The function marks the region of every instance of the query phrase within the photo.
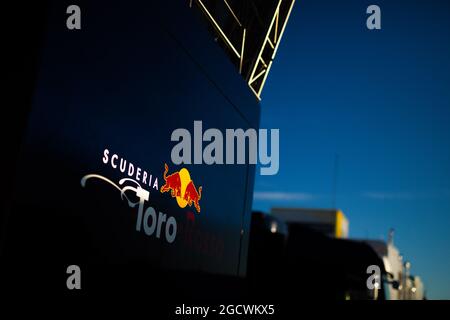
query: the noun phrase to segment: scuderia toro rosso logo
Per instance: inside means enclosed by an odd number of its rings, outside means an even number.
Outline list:
[[[172,197],[176,198],[177,203],[180,208],[184,208],[188,205],[190,206],[194,205],[197,213],[200,213],[200,207],[199,203],[202,196],[202,189],[201,185],[197,190],[193,182],[191,179],[189,171],[185,168],[183,168],[179,171],[171,174],[167,176],[168,171],[169,169],[167,164],[165,164],[165,169],[163,177],[166,183],[161,187],[161,193],[170,192]]]
[[[177,233],[177,222],[175,217],[167,215],[161,212],[157,212],[152,206],[148,206],[144,212],[145,204],[150,198],[150,192],[145,188],[159,190],[158,185],[158,178],[154,176],[148,171],[144,170],[116,154],[110,155],[110,151],[105,149],[103,155],[103,163],[127,176],[119,180],[117,184],[106,177],[98,174],[88,174],[82,177],[81,182],[81,187],[86,187],[89,181],[99,181],[108,183],[119,191],[122,200],[126,200],[130,208],[137,208],[136,231],[143,232],[149,236],[153,236],[159,239],[162,237],[169,243],[174,243]],[[165,186],[167,190],[172,190],[172,194],[181,198],[179,204],[181,208],[184,202],[184,206],[194,204],[198,212],[200,211],[199,201],[201,197],[201,187],[198,192],[190,179],[189,172],[181,170],[178,178],[180,183],[177,185],[173,179],[170,189],[168,183],[169,179],[166,175],[168,169],[166,164],[166,170],[163,177],[167,178]]]

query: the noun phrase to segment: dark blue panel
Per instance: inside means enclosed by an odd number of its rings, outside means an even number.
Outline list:
[[[194,120],[202,120],[204,128],[257,128],[259,123],[259,105],[243,80],[207,31],[201,20],[183,1],[166,4],[143,2],[116,4],[98,1],[79,1],[82,11],[82,30],[67,31],[65,10],[70,3],[63,1],[51,5],[44,45],[40,57],[37,81],[16,183],[15,195],[7,231],[6,256],[16,260],[46,259],[48,264],[79,264],[144,262],[152,267],[168,270],[201,271],[215,274],[236,275],[245,273],[245,256],[255,167],[246,165],[185,165],[196,187],[202,186],[201,213],[197,212],[194,206],[181,208],[171,196],[147,185],[141,184],[150,194],[144,210],[150,207],[177,221],[177,235],[172,244],[165,240],[163,225],[160,238],[146,235],[143,229],[136,231],[138,209],[130,207],[115,186],[98,179],[90,179],[83,188],[80,181],[86,174],[99,174],[117,184],[128,175],[102,162],[105,148],[110,151],[109,158],[115,153],[158,180],[158,189],[164,184],[164,163],[169,165],[169,174],[184,168],[171,163],[170,154],[175,143],[170,141],[172,131],[177,128],[187,128],[193,133]]]

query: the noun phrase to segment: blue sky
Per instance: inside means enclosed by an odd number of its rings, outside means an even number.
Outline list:
[[[450,149],[450,3],[446,1],[334,1],[298,0],[263,91],[261,128],[280,128],[280,170],[277,176],[256,176],[254,209],[269,211],[272,206],[332,207],[332,182],[335,154],[339,155],[339,167],[336,202],[350,220],[350,237],[384,239],[390,226],[396,229],[395,243],[412,265],[412,271],[424,279],[428,297],[434,299],[450,299]],[[366,7],[371,4],[379,4],[382,12],[382,31],[369,31],[366,27]]]

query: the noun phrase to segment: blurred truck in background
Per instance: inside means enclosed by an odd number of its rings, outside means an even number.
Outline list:
[[[252,217],[248,267],[248,277],[254,292],[262,296],[282,297],[286,300],[293,299],[291,292],[295,292],[294,298],[320,300],[423,300],[424,290],[420,277],[409,275],[410,263],[404,263],[399,251],[393,244],[393,235],[391,231],[387,245],[384,241],[348,239],[348,220],[340,210],[328,209],[293,208],[273,208],[270,215],[254,211]],[[368,270],[369,266],[377,266],[381,273],[378,278],[379,288],[369,287],[368,282],[372,283]]]

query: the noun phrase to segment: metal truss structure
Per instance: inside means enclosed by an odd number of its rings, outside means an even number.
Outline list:
[[[190,7],[196,6],[212,27],[213,32],[228,55],[246,81],[258,100],[261,100],[262,91],[292,10],[295,0],[266,0],[262,1],[254,0],[189,0]]]

